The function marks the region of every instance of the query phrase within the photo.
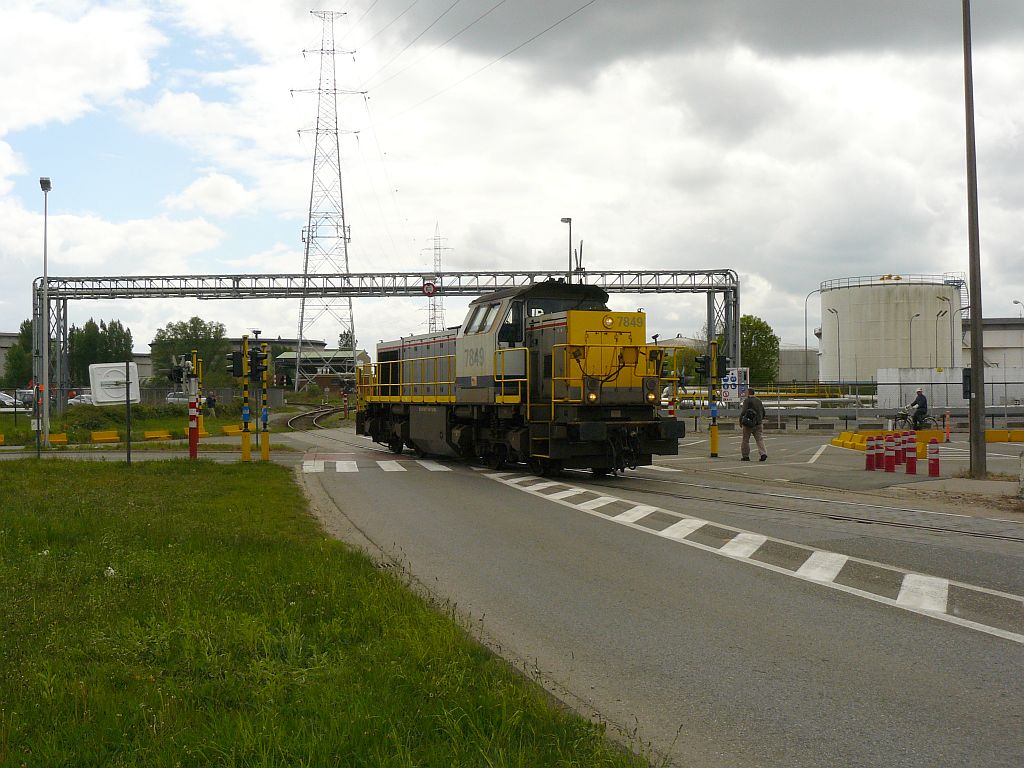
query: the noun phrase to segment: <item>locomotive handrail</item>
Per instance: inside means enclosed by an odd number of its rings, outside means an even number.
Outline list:
[[[454,354],[364,364],[359,366],[360,376],[358,383],[360,399],[367,402],[455,403]],[[438,361],[444,361],[445,378],[440,378]],[[433,392],[415,393],[418,387],[433,387]],[[427,363],[432,363],[433,378],[427,378]],[[415,378],[418,367],[423,378]],[[367,380],[366,384],[361,380],[364,375]]]
[[[495,394],[495,402],[499,404],[520,404],[524,402],[523,395],[524,390],[526,395],[527,414],[530,408],[529,363],[530,356],[527,347],[511,347],[495,349],[494,362],[494,380],[498,390]],[[507,355],[514,352],[521,353],[524,361],[524,374],[506,374],[506,367]],[[516,394],[509,394],[505,393],[505,384],[515,384]]]
[[[629,370],[636,378],[657,377],[660,393],[661,371],[660,359],[662,348],[651,345],[591,344],[566,344],[552,345],[551,408],[556,404],[580,404],[584,402],[584,385],[586,378],[594,379],[604,384],[618,381],[623,372]],[[597,366],[604,369],[597,372],[589,365],[593,359],[589,354],[591,350],[599,350]],[[556,382],[563,382],[566,391],[562,397],[556,397]],[[562,374],[556,374],[555,358],[560,354]],[[575,385],[579,394],[578,398],[570,395]],[[640,386],[640,383],[630,382],[630,386]],[[606,362],[606,351],[611,353]],[[645,361],[641,370],[641,359]],[[635,356],[626,352],[635,352]],[[571,363],[577,364],[574,369]]]

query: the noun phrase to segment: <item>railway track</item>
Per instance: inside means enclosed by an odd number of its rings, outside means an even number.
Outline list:
[[[303,431],[311,429],[321,429],[326,428],[319,422],[328,416],[341,412],[344,408],[338,407],[324,406],[294,416],[287,421],[288,428],[294,431]],[[308,425],[303,424],[308,421]]]

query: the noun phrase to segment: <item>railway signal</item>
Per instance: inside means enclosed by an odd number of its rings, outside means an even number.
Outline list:
[[[235,378],[241,378],[243,374],[242,352],[237,350],[230,353],[226,366],[227,373]]]

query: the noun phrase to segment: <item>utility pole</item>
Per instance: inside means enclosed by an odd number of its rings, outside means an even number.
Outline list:
[[[429,296],[428,313],[428,331],[432,332],[444,330],[445,324],[443,301],[442,297],[436,292]],[[442,273],[442,252],[450,249],[444,245],[445,240],[439,235],[439,225],[435,222],[435,233],[433,239],[433,267],[435,282],[435,286],[439,284]]]
[[[978,211],[977,163],[974,112],[970,11],[970,0],[962,0],[963,26],[964,74],[969,232],[969,280],[970,302],[971,374],[971,395],[969,403],[970,425],[970,473],[972,478],[981,479],[987,477],[987,459],[985,437],[984,353],[979,221]]]
[[[307,224],[302,233],[304,247],[302,296],[300,302],[294,388],[296,392],[306,383],[313,383],[313,376],[302,374],[302,356],[304,343],[315,323],[325,316],[336,321],[340,328],[339,343],[345,339],[347,350],[338,349],[339,353],[349,352],[354,367],[356,341],[351,297],[335,298],[309,295],[309,277],[318,273],[349,273],[349,253],[350,231],[345,218],[341,175],[337,99],[338,94],[355,94],[360,92],[337,89],[335,53],[353,53],[334,49],[334,20],[346,14],[332,11],[311,11],[322,23],[321,48],[303,53],[320,55],[320,73],[318,89],[294,91],[317,93],[318,109],[316,125],[312,131],[315,137],[312,178]],[[323,363],[333,368],[333,358],[327,357]]]

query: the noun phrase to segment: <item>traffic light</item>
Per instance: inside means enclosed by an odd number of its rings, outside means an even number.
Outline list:
[[[702,377],[707,376],[709,368],[709,357],[706,355],[698,355],[695,359],[695,371],[696,375]]]
[[[259,380],[263,372],[267,370],[267,365],[268,353],[262,351],[255,347],[251,347],[249,351],[249,375],[251,380]]]
[[[231,352],[226,365],[226,369],[231,376],[238,378],[243,375],[242,354],[239,350]]]
[[[716,378],[720,379],[720,380],[725,378],[728,372],[729,365],[731,361],[730,358],[723,356],[717,356],[717,367]]]

